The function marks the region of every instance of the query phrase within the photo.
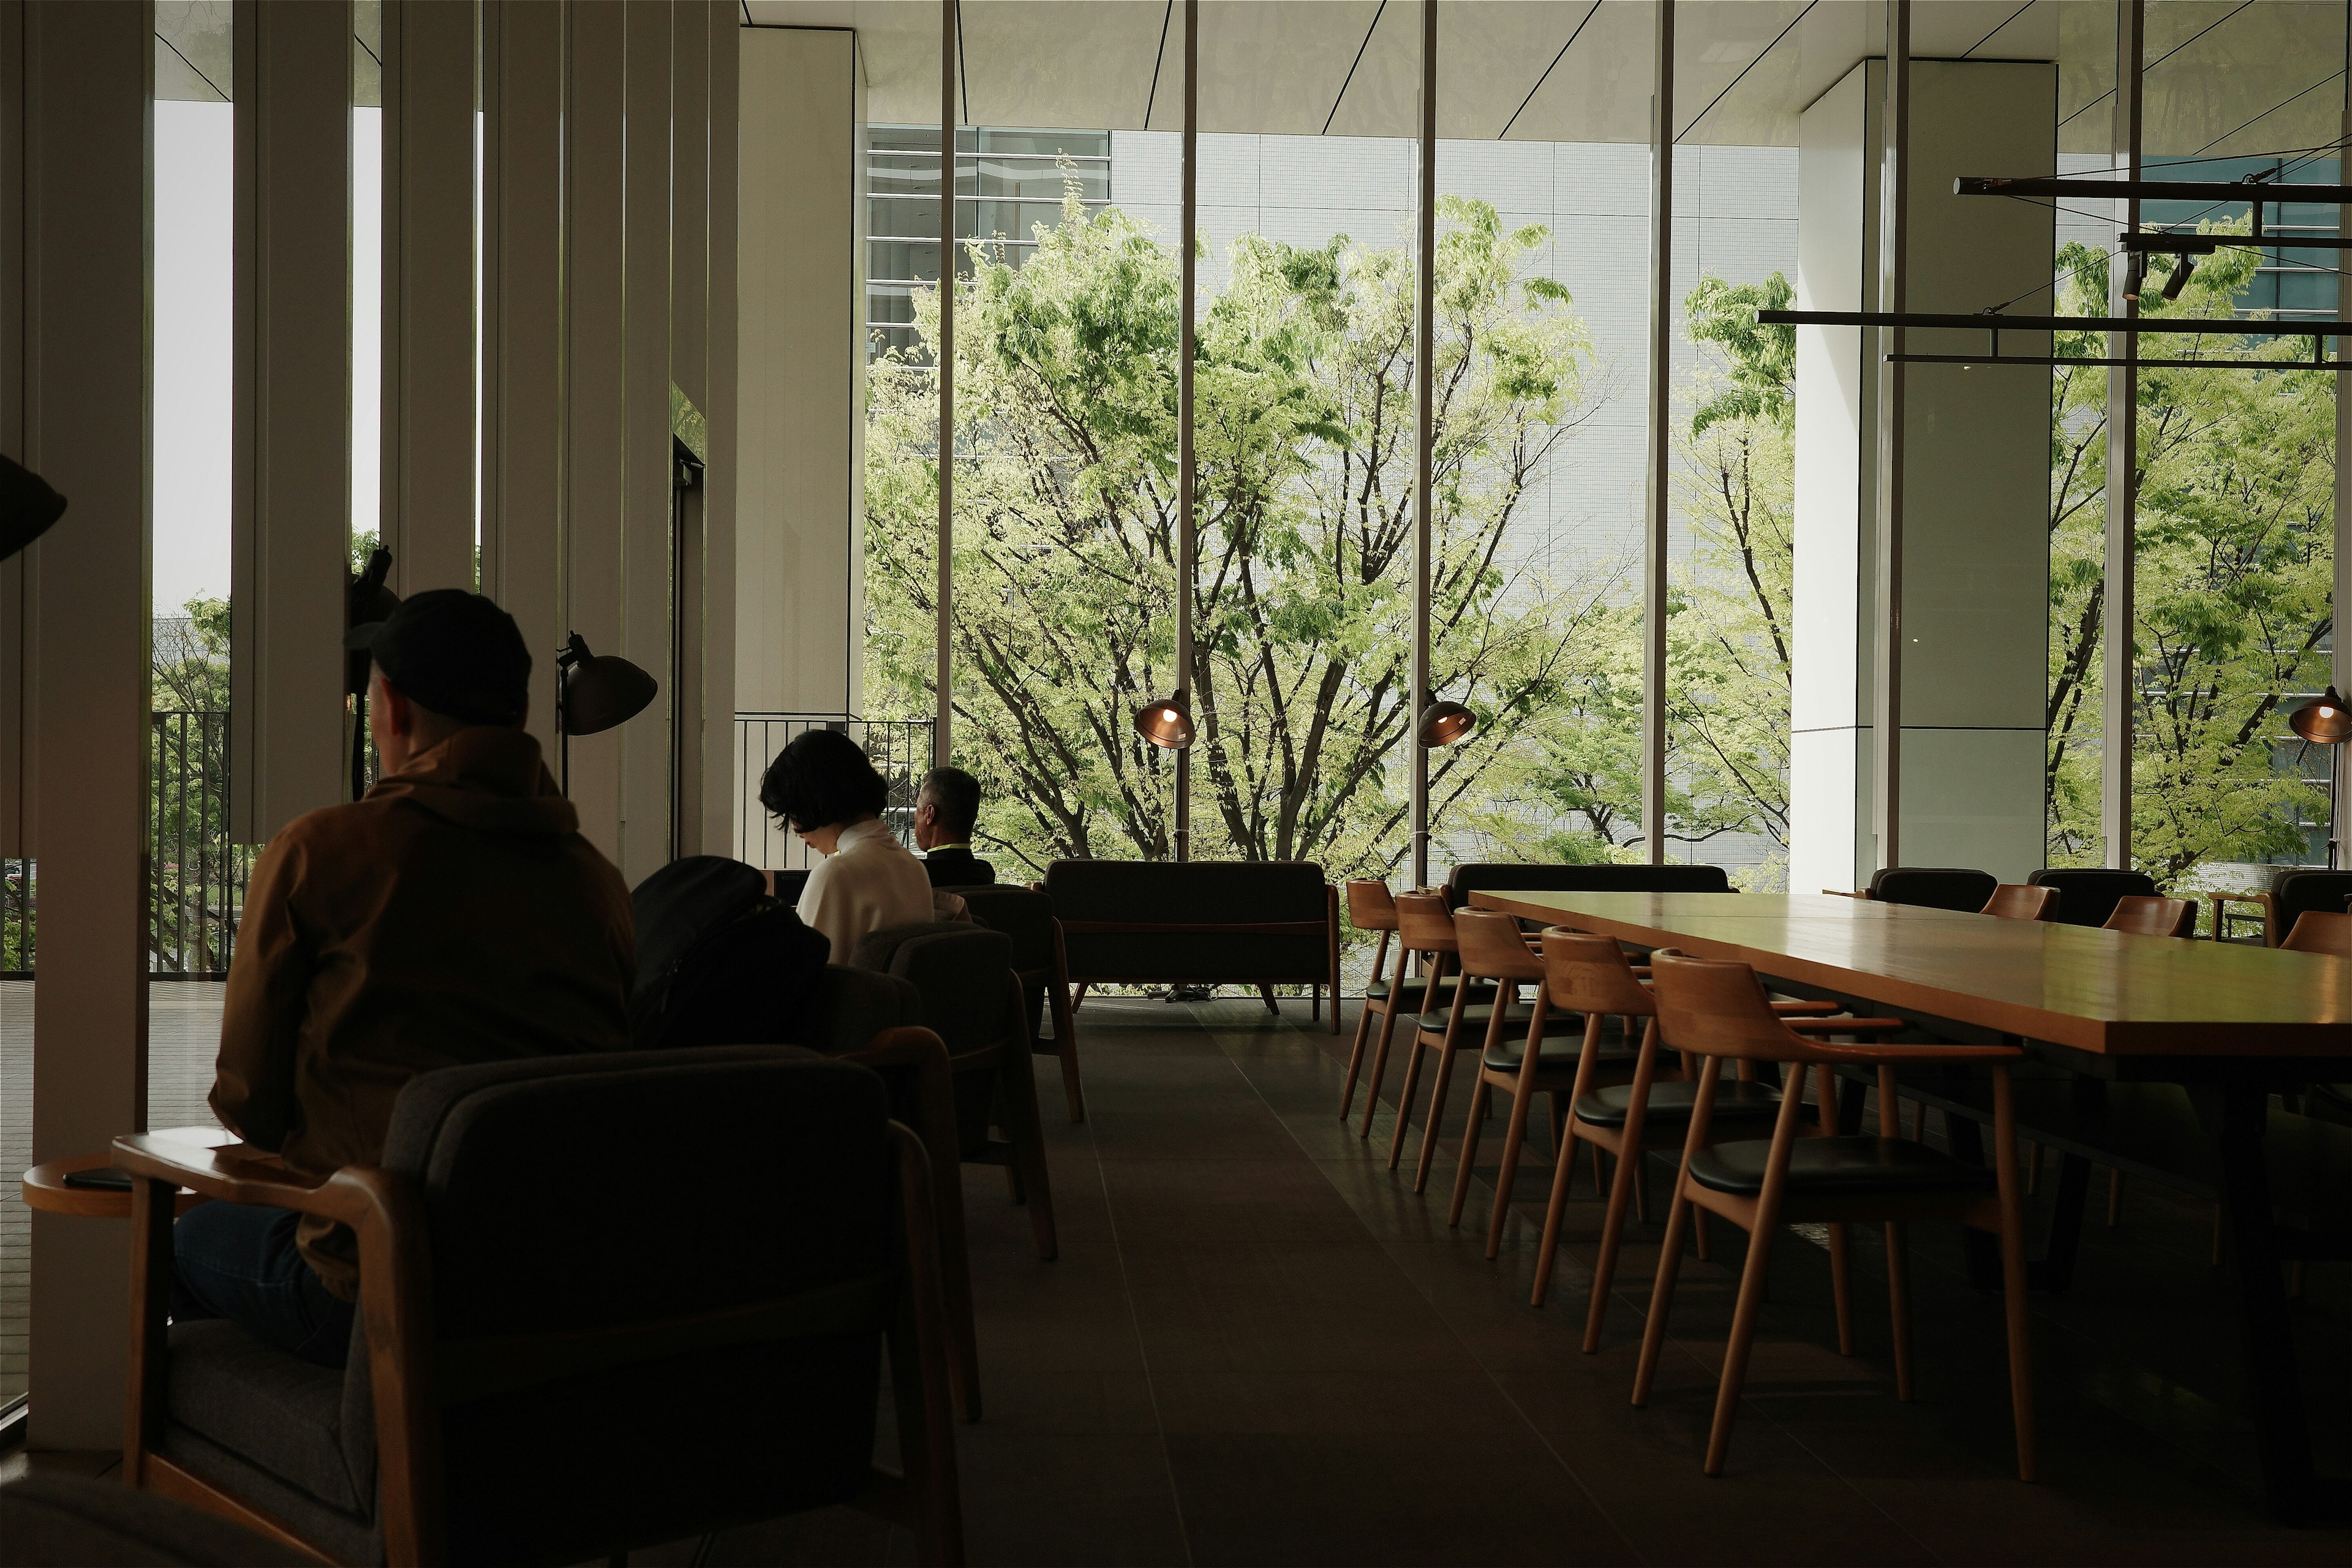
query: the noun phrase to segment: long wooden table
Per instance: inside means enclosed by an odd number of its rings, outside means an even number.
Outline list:
[[[1821,895],[1473,891],[1472,905],[1619,939],[1637,948],[1674,947],[1696,956],[1745,962],[1782,987],[1908,1018],[1943,1038],[2017,1041],[2074,1071],[2102,1079],[2183,1084],[2214,1142],[2239,1299],[2242,1342],[2266,1498],[2280,1517],[2301,1521],[2347,1515],[2346,1487],[2316,1476],[2281,1266],[2286,1246],[2276,1225],[2263,1150],[2271,1092],[2311,1083],[2352,1080],[2352,961],[2252,947],[2142,936]]]

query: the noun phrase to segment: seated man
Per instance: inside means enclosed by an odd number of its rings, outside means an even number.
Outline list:
[[[312,811],[280,828],[255,864],[228,981],[213,1109],[226,1127],[307,1178],[380,1160],[396,1095],[412,1077],[444,1066],[627,1047],[626,1001],[634,970],[631,900],[616,869],[584,838],[524,724],[531,659],[513,619],[488,599],[454,589],[412,595],[386,620],[351,634],[373,658],[369,722],[380,759],[379,779],[360,802]],[[214,1202],[183,1215],[174,1228],[173,1318],[227,1317],[275,1346],[325,1366],[344,1364],[358,1282],[356,1236],[347,1227],[283,1211]]]
[[[975,826],[981,794],[978,781],[966,771],[950,766],[934,767],[924,778],[919,793],[914,821],[916,846],[925,851],[923,863],[932,887],[991,885],[996,879],[992,865],[974,857],[969,842]]]

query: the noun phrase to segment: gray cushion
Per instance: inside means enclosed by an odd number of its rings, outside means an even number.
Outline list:
[[[310,1495],[178,1424],[168,1424],[156,1451],[198,1478],[236,1497],[320,1547],[338,1561],[372,1567],[385,1562],[381,1529],[373,1519],[373,1498],[369,1518],[357,1518],[325,1505]]]
[[[373,1511],[374,1458],[371,1447],[355,1466],[345,1456],[341,1426],[345,1372],[318,1366],[269,1347],[227,1319],[205,1319],[172,1325],[167,1405],[169,1418],[325,1504],[354,1516]]]
[[[191,1565],[194,1568],[270,1568],[311,1563],[307,1556],[217,1517],[151,1492],[135,1490],[116,1481],[37,1472],[0,1489],[0,1552],[11,1568],[81,1568],[102,1563],[117,1568],[163,1568],[166,1565]]]

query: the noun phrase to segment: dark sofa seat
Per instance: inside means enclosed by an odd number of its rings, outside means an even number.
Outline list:
[[[1069,977],[1075,984],[1304,984],[1318,988],[1328,985],[1338,994],[1338,895],[1319,865],[1308,862],[1058,860],[1048,867],[1044,887],[1064,930]]]

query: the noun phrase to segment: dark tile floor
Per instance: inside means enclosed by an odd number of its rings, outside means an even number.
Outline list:
[[[1772,1288],[1726,1477],[1699,1471],[1740,1245],[1718,1226],[1713,1263],[1686,1262],[1657,1395],[1644,1411],[1627,1404],[1658,1227],[1638,1227],[1621,1269],[1606,1348],[1588,1358],[1578,1348],[1601,1207],[1582,1181],[1549,1308],[1528,1306],[1549,1142],[1533,1137],[1499,1260],[1485,1260],[1478,1225],[1493,1189],[1479,1178],[1462,1232],[1444,1225],[1467,1078],[1457,1088],[1427,1194],[1384,1166],[1392,1111],[1383,1108],[1368,1144],[1333,1117],[1348,1041],[1240,999],[1186,1005],[1097,998],[1081,1016],[1089,1121],[1066,1125],[1052,1064],[1041,1062],[1062,1256],[1041,1265],[999,1172],[967,1168],[987,1418],[959,1432],[968,1547],[975,1563],[2026,1563],[2352,1562],[2352,1532],[2274,1527],[2258,1510],[2226,1295],[2210,1261],[2210,1212],[2151,1189],[2130,1192],[2121,1229],[2099,1226],[2100,1176],[2075,1288],[2034,1300],[2042,1483],[2013,1479],[2000,1302],[1966,1287],[1957,1237],[1919,1226],[1912,1240],[1919,1399],[1893,1397],[1880,1250],[1858,1238],[1858,1356],[1836,1354],[1824,1250],[1792,1235],[1774,1253]],[[2352,1266],[2314,1266],[2297,1324],[2327,1464],[2352,1472]],[[910,1542],[869,1519],[841,1511],[724,1534],[704,1550],[712,1563],[906,1562]],[[688,1562],[686,1544],[636,1561]]]

